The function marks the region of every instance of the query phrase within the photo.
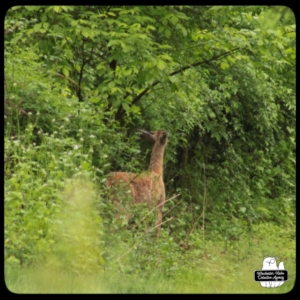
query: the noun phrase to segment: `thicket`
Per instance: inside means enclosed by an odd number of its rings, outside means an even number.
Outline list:
[[[7,12],[5,20],[5,93],[4,132],[5,220],[5,260],[8,266],[27,265],[46,260],[48,265],[67,265],[71,273],[92,272],[113,269],[128,274],[160,270],[167,276],[181,268],[184,260],[187,267],[195,266],[191,258],[203,260],[212,258],[216,253],[211,249],[219,244],[220,252],[235,254],[238,260],[246,257],[257,242],[263,247],[263,237],[273,230],[278,231],[277,243],[284,241],[290,247],[280,254],[294,260],[295,217],[295,20],[292,11],[285,7],[159,6],[15,6]],[[137,173],[147,169],[151,150],[148,144],[140,141],[135,133],[138,128],[150,130],[167,130],[170,134],[164,161],[164,178],[168,200],[164,209],[164,221],[160,241],[156,243],[151,234],[143,234],[153,224],[154,216],[149,215],[149,223],[140,222],[147,211],[141,207],[135,208],[136,224],[130,227],[114,219],[114,209],[108,200],[104,186],[107,174],[111,171],[119,170]]]

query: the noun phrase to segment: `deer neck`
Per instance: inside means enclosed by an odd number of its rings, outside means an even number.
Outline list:
[[[151,172],[155,172],[157,174],[162,178],[163,172],[163,161],[164,149],[165,147],[159,144],[155,144],[152,150],[151,158],[150,163],[150,170]]]

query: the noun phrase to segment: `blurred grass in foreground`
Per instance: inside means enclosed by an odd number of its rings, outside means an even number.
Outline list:
[[[254,281],[253,269],[253,265],[261,264],[261,260],[256,257],[247,259],[241,267],[237,269],[234,273],[223,275],[218,275],[218,258],[210,267],[209,271],[205,268],[191,271],[184,271],[172,278],[164,278],[158,273],[153,272],[152,276],[145,278],[140,275],[124,275],[105,271],[97,274],[87,275],[80,275],[68,274],[57,269],[40,266],[24,269],[5,269],[5,278],[6,284],[9,290],[15,293],[287,293],[293,288],[295,280],[295,265],[291,262],[285,260],[285,267],[289,272],[289,280],[279,288],[269,289],[261,287],[259,283]],[[223,262],[226,261],[226,257],[219,257]]]

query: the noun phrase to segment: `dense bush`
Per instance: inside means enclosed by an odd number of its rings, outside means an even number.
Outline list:
[[[4,114],[5,234],[5,260],[8,266],[27,266],[42,263],[76,274],[111,270],[130,276],[141,274],[148,276],[155,270],[166,278],[179,276],[200,265],[208,268],[213,258],[225,253],[234,264],[251,256],[251,248],[263,255],[274,246],[266,247],[258,240],[276,230],[273,243],[289,245],[287,250],[279,253],[286,259],[294,260],[295,217],[295,20],[292,12],[285,7],[153,6],[130,7],[126,6],[15,6],[8,11],[5,20],[5,110]],[[164,178],[168,200],[164,208],[164,222],[160,240],[156,242],[151,229],[155,222],[155,216],[142,207],[131,208],[134,216],[132,225],[115,218],[115,211],[104,188],[107,173],[118,170],[138,173],[147,169],[151,151],[149,144],[140,142],[136,133],[137,128],[169,131],[170,136],[164,159]]]

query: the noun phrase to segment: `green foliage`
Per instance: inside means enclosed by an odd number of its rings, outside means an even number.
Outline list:
[[[53,228],[51,228],[51,234],[56,243],[53,243],[47,259],[47,265],[54,266],[68,272],[73,272],[76,274],[85,273],[93,273],[101,270],[101,266],[104,262],[101,249],[103,242],[101,241],[102,229],[102,222],[96,209],[96,194],[92,184],[82,179],[76,180],[65,184],[64,201],[60,210],[53,220]]]
[[[192,238],[194,245],[189,251],[180,251],[180,257],[176,256],[172,259],[173,252],[164,253],[163,246],[171,243],[167,241],[163,242],[157,246],[162,248],[160,254],[169,256],[173,261],[179,259],[177,265],[168,271],[168,277],[162,271],[160,263],[166,263],[158,255],[157,260],[159,268],[153,267],[148,263],[152,256],[149,257],[150,248],[144,258],[143,272],[136,272],[136,255],[127,261],[126,265],[118,265],[119,273],[113,268],[106,268],[104,272],[89,274],[72,274],[53,268],[38,265],[33,268],[19,269],[5,268],[6,285],[11,291],[19,293],[153,293],[260,293],[285,293],[291,290],[295,283],[295,252],[287,249],[295,249],[295,239],[287,233],[294,231],[292,228],[284,229],[270,223],[254,226],[255,238],[251,239],[243,237],[238,241],[234,241],[224,242],[203,241],[197,234],[193,234]],[[285,267],[288,271],[289,278],[280,289],[263,289],[258,282],[253,281],[253,271],[261,269],[263,257],[267,254],[272,255],[276,253],[277,261],[283,261]],[[278,247],[277,242],[284,243],[285,247]]]
[[[11,270],[18,266],[45,265],[55,273],[63,269],[71,274],[101,274],[105,268],[110,277],[102,287],[101,292],[138,292],[216,292],[196,285],[192,288],[187,279],[212,286],[215,279],[222,280],[219,292],[235,292],[233,281],[225,285],[227,273],[238,271],[243,274],[241,262],[255,260],[271,252],[288,260],[292,270],[295,256],[295,150],[296,146],[295,67],[295,18],[290,8],[278,6],[14,6],[7,12],[5,20],[5,108],[4,121],[5,223],[5,261]],[[154,241],[155,213],[142,206],[127,206],[132,218],[129,224],[123,216],[116,218],[116,211],[109,199],[108,191],[104,188],[107,174],[112,171],[141,172],[147,170],[151,152],[149,144],[140,142],[135,134],[138,128],[169,131],[170,136],[164,159],[164,178],[167,194],[160,240]],[[120,274],[125,283],[115,287]],[[255,286],[254,282],[243,289],[251,291]],[[154,283],[147,288],[144,280],[149,280]],[[287,245],[283,251],[274,245]],[[217,276],[213,269],[221,270]],[[285,284],[284,291],[292,286]],[[132,285],[137,279],[140,284]],[[177,286],[180,278],[181,288]]]

